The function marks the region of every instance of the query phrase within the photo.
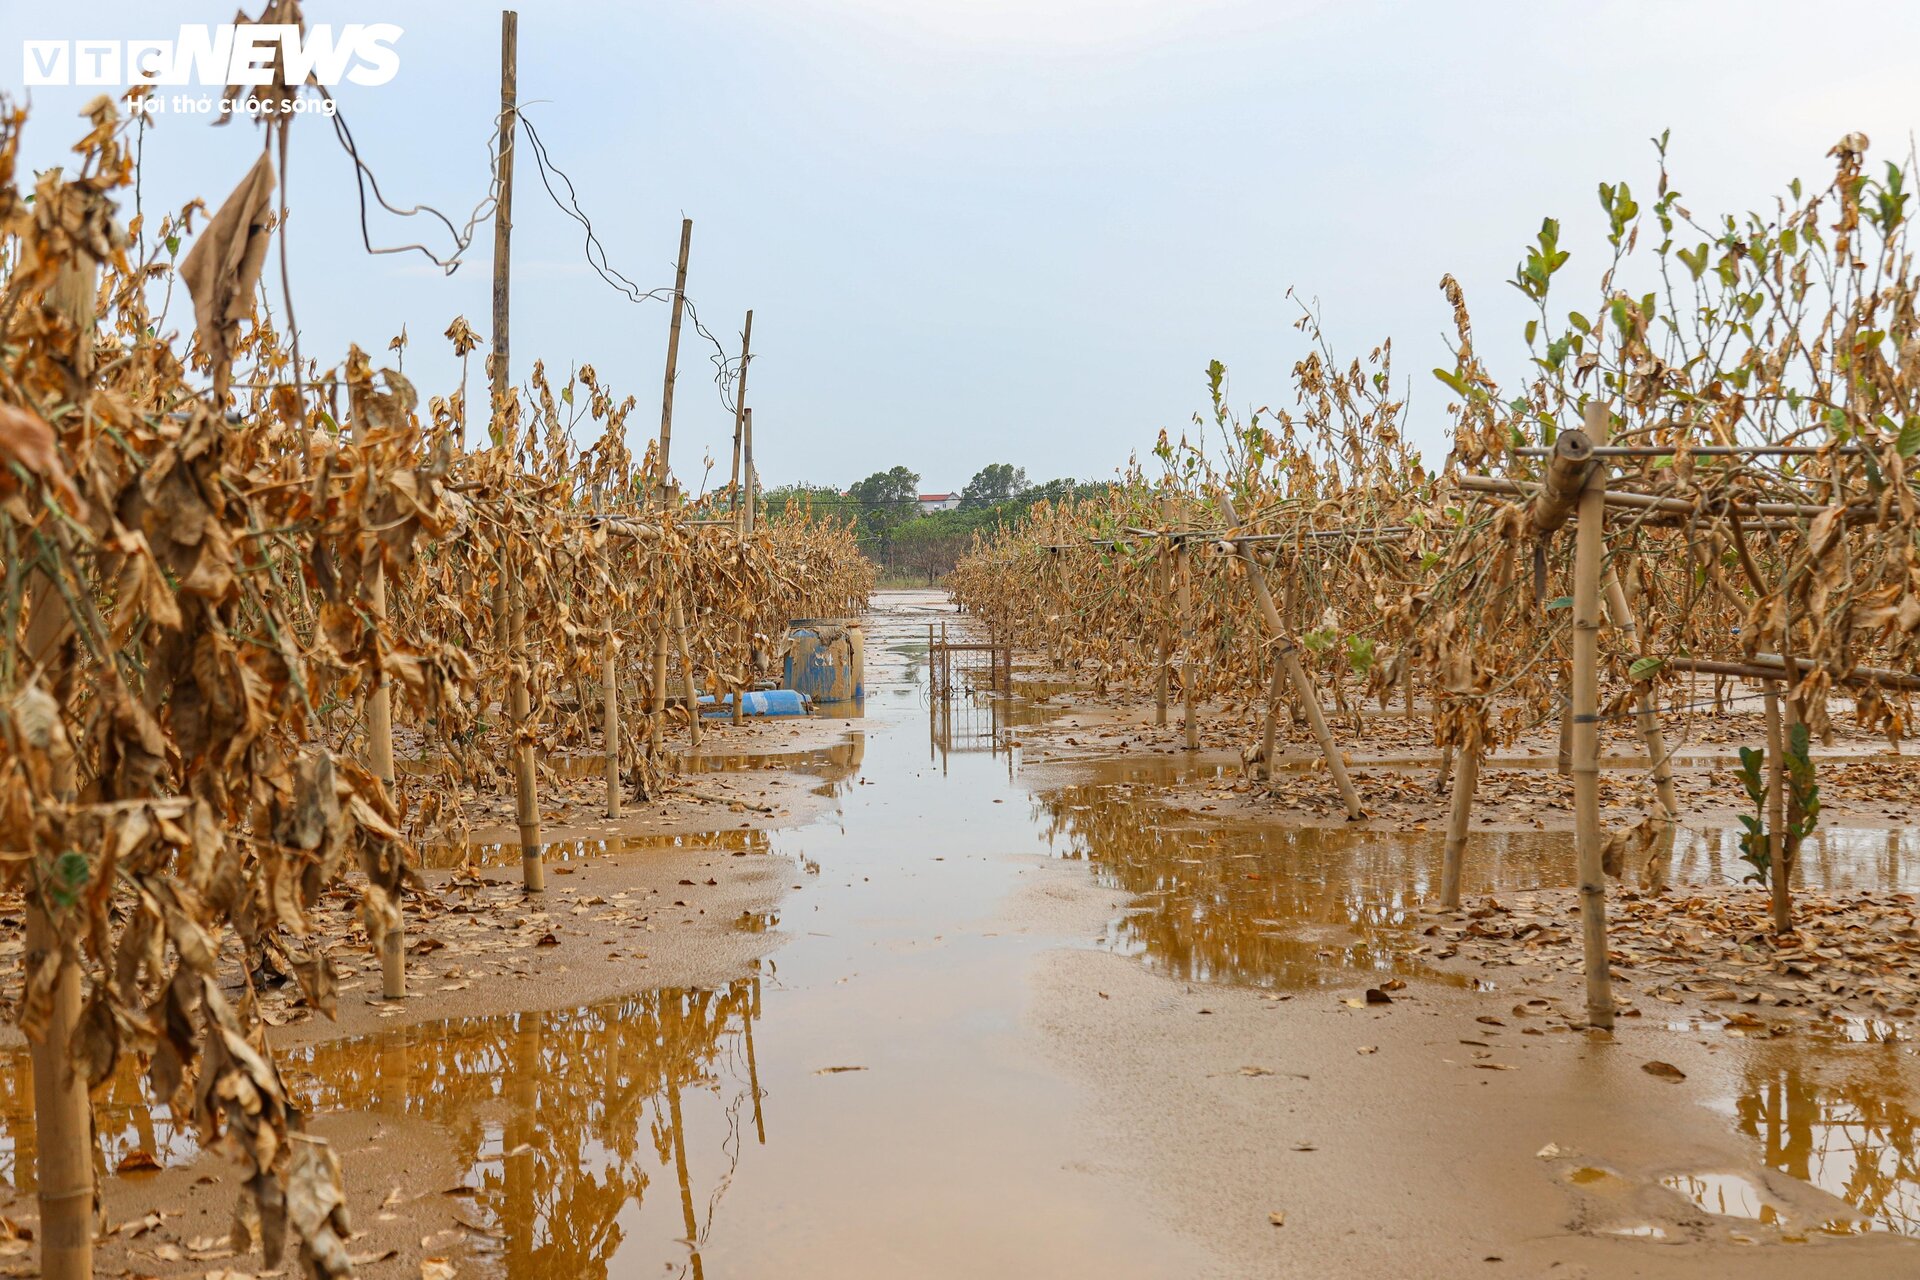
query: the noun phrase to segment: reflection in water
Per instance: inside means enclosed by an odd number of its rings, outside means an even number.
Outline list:
[[[678,851],[710,851],[764,854],[772,849],[768,831],[739,828],[704,832],[628,835],[549,841],[542,845],[544,859],[549,863],[569,863],[614,854]],[[420,866],[448,870],[469,864],[481,867],[511,865],[517,867],[522,854],[518,842],[503,842],[430,844],[418,848]]]
[[[280,1063],[292,1097],[310,1114],[352,1112],[402,1115],[435,1123],[449,1135],[476,1224],[489,1229],[509,1277],[605,1277],[617,1252],[627,1274],[665,1262],[667,1274],[702,1276],[701,1250],[740,1158],[745,1124],[766,1142],[752,1031],[760,1012],[760,983],[754,977],[715,991],[657,990],[572,1010],[450,1020],[283,1052]],[[128,1069],[108,1085],[95,1109],[110,1165],[137,1148],[175,1165],[197,1151],[193,1135],[176,1131],[166,1107],[149,1099],[144,1079]],[[0,1103],[0,1165],[18,1191],[31,1190],[31,1103],[23,1050],[8,1055]],[[689,1130],[719,1140],[695,1147],[689,1160]],[[656,1177],[672,1183],[648,1200]]]
[[[1103,882],[1137,897],[1137,906],[1110,926],[1110,945],[1143,956],[1149,965],[1177,978],[1288,987],[1351,983],[1354,969],[1381,971],[1411,968],[1403,955],[1417,943],[1410,916],[1437,884],[1441,847],[1439,833],[1362,831],[1269,825],[1195,826],[1148,789],[1115,780],[1153,771],[1151,767],[1116,763],[1096,771],[1099,781],[1061,787],[1038,797],[1050,843],[1064,856],[1087,859]],[[1467,875],[1469,891],[1532,888],[1563,881],[1561,840],[1530,833],[1479,835]]]
[[[1864,1065],[1836,1081],[1819,1077],[1803,1053],[1769,1052],[1748,1065],[1733,1107],[1738,1129],[1761,1143],[1764,1164],[1845,1200],[1877,1229],[1920,1236],[1920,1138],[1914,1118],[1902,1102],[1906,1094],[1900,1061],[1877,1054],[1851,1060]],[[1846,1222],[1822,1224],[1826,1230],[1846,1229]]]
[[[1794,875],[1800,887],[1817,887],[1835,891],[1892,892],[1920,891],[1920,828],[1882,829],[1820,826],[1802,844]],[[1683,829],[1676,836],[1674,878],[1679,883],[1722,885],[1741,881],[1752,868],[1741,860],[1736,827],[1704,831]]]
[[[189,1162],[200,1149],[197,1135],[192,1126],[177,1120],[168,1105],[152,1100],[144,1078],[123,1058],[122,1068],[93,1093],[94,1122],[98,1139],[96,1169],[101,1172],[116,1170],[133,1152],[146,1152],[164,1167]],[[0,1183],[23,1195],[37,1191],[32,1092],[28,1050],[24,1046],[0,1050]]]
[[[676,760],[678,768],[690,774],[760,771],[791,771],[819,779],[814,794],[837,799],[854,783],[865,755],[865,733],[855,731],[845,741],[829,747],[786,753],[686,753]],[[711,831],[667,834],[610,835],[605,837],[550,841],[541,846],[547,862],[563,863],[607,855],[682,850],[765,853],[771,849],[771,835],[765,830],[728,828]],[[429,844],[419,848],[420,866],[448,870],[469,864],[483,867],[520,865],[521,851],[517,841]]]

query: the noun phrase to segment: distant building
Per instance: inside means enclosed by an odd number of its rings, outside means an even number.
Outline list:
[[[919,494],[917,500],[920,513],[924,515],[939,511],[955,510],[960,506],[961,493],[945,493],[943,494]]]

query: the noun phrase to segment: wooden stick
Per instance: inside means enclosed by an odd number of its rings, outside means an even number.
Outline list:
[[[1765,710],[1769,757],[1768,812],[1769,883],[1775,934],[1789,933],[1793,929],[1789,878],[1786,863],[1786,799],[1785,736],[1783,732],[1778,680],[1768,680],[1765,687]]]
[[[1589,1025],[1610,1031],[1615,1020],[1607,950],[1606,892],[1599,813],[1598,763],[1598,645],[1607,475],[1605,466],[1592,469],[1578,503],[1574,579],[1571,711],[1576,847]],[[1597,443],[1606,443],[1609,427],[1607,405],[1596,397],[1585,408],[1586,433]]]
[[[697,691],[692,660],[690,655],[683,600],[676,593],[672,610],[676,645],[682,670],[682,684],[684,697],[690,713],[689,744],[696,749],[701,745],[702,735]]]
[[[1270,662],[1270,674],[1264,718],[1262,756],[1262,775],[1270,784],[1274,777],[1274,759],[1277,748],[1277,713],[1282,694],[1283,664],[1276,660]]]
[[[737,515],[740,504],[740,476],[744,425],[745,421],[748,368],[750,360],[753,312],[750,308],[746,313],[742,338],[743,346],[736,390],[736,400],[730,496],[733,511]]]
[[[380,666],[377,652],[369,664],[368,678],[375,683],[367,701],[367,763],[369,770],[391,797],[396,784],[393,743],[391,688]],[[388,1000],[404,999],[407,993],[405,961],[405,937],[404,912],[400,909],[404,891],[395,895],[394,925],[386,929],[381,940],[382,998]],[[368,588],[368,607],[378,626],[386,620],[386,593],[383,565],[376,561]],[[355,439],[363,438],[364,425],[356,412],[354,422]]]
[[[540,816],[538,807],[536,771],[527,670],[529,660],[525,637],[525,606],[522,592],[509,584],[509,646],[510,672],[509,689],[511,720],[515,738],[516,813],[523,864],[523,885],[528,892],[542,892],[544,888]]]
[[[1178,584],[1177,605],[1180,617],[1180,632],[1183,696],[1183,725],[1186,750],[1190,752],[1198,750],[1198,733],[1196,713],[1196,674],[1194,670],[1191,567],[1189,542],[1183,538],[1177,543],[1176,556]]]
[[[1453,771],[1451,802],[1443,852],[1441,903],[1446,909],[1460,906],[1462,870],[1472,808],[1477,789],[1481,753],[1473,746],[1452,749]]]
[[[1535,495],[1529,508],[1529,520],[1535,532],[1543,536],[1559,530],[1570,519],[1590,473],[1596,465],[1593,444],[1584,432],[1576,430],[1561,432],[1554,445],[1545,482]]]
[[[1751,663],[1677,657],[1662,658],[1663,665],[1677,670],[1690,671],[1755,680],[1778,680],[1786,678],[1786,667],[1776,655],[1757,654]],[[1843,684],[1868,684],[1908,691],[1920,691],[1920,676],[1879,668],[1857,667],[1840,678]],[[1794,666],[1795,671],[1806,671],[1818,665],[1808,659],[1795,658]]]
[[[517,118],[517,12],[504,10],[501,19],[501,89],[499,186],[494,219],[493,334],[489,361],[493,419],[507,468],[514,464],[506,440],[506,408],[511,393],[510,358],[511,214],[515,123]],[[508,591],[512,568],[508,545],[501,546],[500,578],[495,591],[496,633],[504,639],[509,672],[509,711],[514,742],[516,810],[523,861],[523,881],[528,892],[542,892],[544,884],[533,751],[529,729],[530,707],[524,664],[524,605],[517,592]]]
[[[1280,658],[1304,708],[1350,819],[1358,820],[1364,816],[1358,797],[1347,774],[1344,762],[1328,728],[1316,689],[1301,663],[1296,648],[1284,633],[1284,626],[1273,600],[1263,570],[1247,548],[1237,545],[1236,550],[1246,564],[1255,596],[1270,634],[1281,645]],[[1229,525],[1238,524],[1230,499],[1223,494],[1220,501]]]
[[[685,287],[689,260],[692,219],[683,219],[670,323],[669,342],[664,380],[658,454],[654,479],[657,488],[665,488],[670,474],[670,454],[674,390],[677,373],[677,355],[685,304]]]
[[[1621,491],[1608,494],[1607,505],[1611,507],[1637,508],[1682,515],[1711,517],[1715,511],[1710,507],[1702,509],[1689,500]],[[1542,488],[1537,482],[1511,480],[1499,477],[1467,475],[1458,478],[1457,485],[1464,491],[1532,497]],[[1740,508],[1741,513],[1792,520],[1819,516],[1832,508],[1810,504],[1770,502],[1755,502]],[[1865,522],[1875,517],[1874,509],[1863,505],[1846,508],[1844,519],[1849,523]]]
[[[1169,689],[1169,668],[1171,641],[1167,604],[1170,570],[1169,542],[1163,532],[1155,547],[1156,567],[1156,598],[1154,605],[1157,644],[1155,718],[1155,727],[1163,727],[1167,724]],[[1159,503],[1163,524],[1169,524],[1171,498],[1163,495]]]
[[[85,1079],[74,1068],[68,1048],[78,1030],[82,1009],[82,970],[77,956],[62,948],[59,929],[39,887],[31,887],[26,901],[26,972],[36,973],[42,956],[59,953],[46,1028],[41,1039],[29,1041],[37,1148],[35,1161],[41,1222],[41,1275],[76,1280],[92,1277],[94,1174],[92,1155],[92,1111]],[[31,605],[26,651],[38,661],[51,663],[70,630],[66,605],[50,580],[41,578],[43,589]],[[71,801],[77,783],[71,755],[54,760],[50,781],[54,794]],[[68,922],[83,930],[85,926],[68,911]]]
[[[78,958],[60,945],[59,930],[42,899],[42,890],[31,891],[26,914],[26,957],[29,972],[36,972],[40,956],[59,953],[47,1024],[40,1040],[29,1040],[37,1147],[36,1171],[40,1214],[40,1274],[53,1280],[92,1280],[94,1178],[91,1105],[85,1077],[73,1061],[69,1048],[80,1022],[82,1006],[82,973]],[[84,929],[82,922],[72,921],[77,932]]]
[[[605,793],[605,817],[615,819],[622,817],[622,791],[620,761],[621,737],[617,660],[618,644],[612,619],[609,614],[603,639],[603,737]]]
[[[1657,846],[1646,867],[1645,882],[1648,888],[1663,889],[1676,837],[1679,810],[1670,757],[1658,718],[1652,681],[1648,679],[1636,682],[1636,717],[1638,730],[1647,749],[1655,786],[1657,811],[1651,815],[1658,829]],[[1610,565],[1603,576],[1603,589],[1607,612],[1612,625],[1627,636],[1633,651],[1646,655],[1639,643],[1636,622],[1616,572]]]
[[[491,349],[488,358],[493,409],[492,420],[504,439],[502,415],[509,387],[509,321],[510,305],[512,202],[514,165],[514,142],[517,118],[517,12],[503,9],[501,16],[500,114],[498,123],[500,142],[497,161],[499,189],[494,216],[494,233]]]

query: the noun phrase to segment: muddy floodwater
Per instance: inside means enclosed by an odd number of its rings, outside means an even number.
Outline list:
[[[1318,1168],[1339,1169],[1347,1108],[1419,1110],[1431,1086],[1414,1052],[1363,1105],[1349,1076],[1372,1068],[1369,1023],[1331,994],[1397,978],[1435,1004],[1426,1022],[1505,1010],[1489,982],[1427,970],[1414,954],[1414,916],[1438,884],[1440,833],[1216,825],[1155,798],[1154,788],[1194,768],[1173,755],[1026,772],[1014,732],[1071,702],[1068,686],[1027,683],[1013,699],[981,692],[930,708],[923,673],[928,620],[953,620],[939,593],[883,593],[867,626],[868,701],[845,742],[792,755],[689,755],[690,773],[782,768],[805,774],[832,803],[800,827],[577,842],[549,849],[552,859],[644,858],[664,845],[734,851],[787,863],[790,888],[778,907],[734,922],[778,942],[754,971],[717,990],[644,990],[582,1008],[457,1019],[296,1048],[283,1057],[289,1086],[314,1116],[353,1112],[427,1122],[453,1146],[463,1273],[533,1276],[1140,1276],[1319,1274],[1338,1257],[1376,1257],[1383,1275],[1501,1274],[1497,1242],[1447,1237],[1397,1268],[1384,1196],[1354,1184],[1337,1193],[1349,1220],[1322,1246],[1304,1215]],[[1888,1253],[1892,1238],[1920,1233],[1920,1140],[1912,1110],[1913,1053],[1905,1043],[1731,1042],[1677,1026],[1661,1031],[1715,1064],[1681,1090],[1642,1078],[1636,1058],[1597,1082],[1567,1045],[1533,1048],[1526,1106],[1551,1119],[1582,1100],[1637,1089],[1684,1121],[1689,1136],[1663,1151],[1657,1115],[1647,1138],[1564,1168],[1534,1155],[1551,1131],[1500,1138],[1514,1238],[1580,1240],[1621,1253],[1581,1254],[1583,1274],[1663,1274],[1676,1257],[1707,1275],[1790,1249],[1878,1249],[1828,1254],[1830,1274],[1920,1274],[1920,1247]],[[1257,1155],[1235,1156],[1232,1137],[1182,1141],[1189,1087],[1169,1080],[1159,1100],[1083,1039],[1079,1017],[1113,1017],[1173,1055],[1215,1009],[1254,1026],[1205,1087],[1274,1089],[1247,1114],[1274,1116],[1275,1133],[1246,1135]],[[1802,857],[1811,883],[1883,890],[1920,888],[1920,834],[1825,830]],[[1468,893],[1569,883],[1571,838],[1545,832],[1486,835],[1468,867]],[[174,1166],[196,1158],[195,1141],[128,1080],[104,1096],[99,1117],[109,1165],[136,1149]],[[1690,830],[1680,839],[1676,878],[1725,884],[1741,864],[1730,832]],[[32,1158],[23,1073],[14,1069],[1,1112],[0,1177],[21,1188]],[[1448,1107],[1483,1107],[1498,1130],[1493,1074],[1467,1070]],[[1373,1156],[1380,1178],[1447,1182],[1448,1167],[1408,1168],[1387,1148]],[[1205,1221],[1209,1179],[1253,1207],[1230,1223]],[[1284,1060],[1316,1039],[1338,1038],[1336,1067]],[[1329,1161],[1275,1177],[1266,1148]],[[517,849],[459,851],[481,863],[514,861]],[[1432,1042],[1464,1058],[1450,1021]],[[1750,1253],[1685,1253],[1675,1248],[1746,1247]],[[1412,1137],[1405,1160],[1435,1158]]]

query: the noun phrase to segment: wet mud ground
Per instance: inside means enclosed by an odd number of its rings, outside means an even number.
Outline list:
[[[445,946],[419,957],[420,994],[395,1012],[344,992],[341,1024],[303,1018],[274,1029],[288,1083],[345,1163],[365,1275],[416,1276],[429,1256],[470,1275],[533,1276],[1543,1276],[1887,1276],[1920,1272],[1920,1068],[1897,1028],[1849,1036],[1745,1037],[1687,1012],[1627,1020],[1613,1039],[1591,1037],[1551,1014],[1565,992],[1520,976],[1429,964],[1413,953],[1438,869],[1440,830],[1388,817],[1354,830],[1263,821],[1218,750],[1195,760],[1039,746],[1087,701],[1026,671],[1013,699],[981,695],[929,708],[922,671],[927,620],[952,617],[937,593],[883,593],[868,624],[869,694],[862,719],[714,746],[688,766],[759,795],[758,775],[783,774],[773,815],[691,806],[666,830],[601,829],[588,819],[562,832],[546,904],[516,905],[511,850],[479,849],[480,884],[435,886],[486,908],[421,922]],[[111,1084],[99,1110],[106,1159],[162,1167],[110,1177],[104,1274],[254,1274],[259,1260],[226,1252],[236,1168],[180,1131],[131,1077]],[[1476,843],[1469,894],[1550,887],[1573,878],[1566,835],[1516,822]],[[1892,817],[1867,835],[1836,827],[1808,872],[1844,885],[1909,890],[1920,851]],[[31,1135],[18,1054],[0,1108],[0,1216],[31,1219]],[[1727,876],[1724,832],[1710,821],[1689,828],[1676,878]]]

